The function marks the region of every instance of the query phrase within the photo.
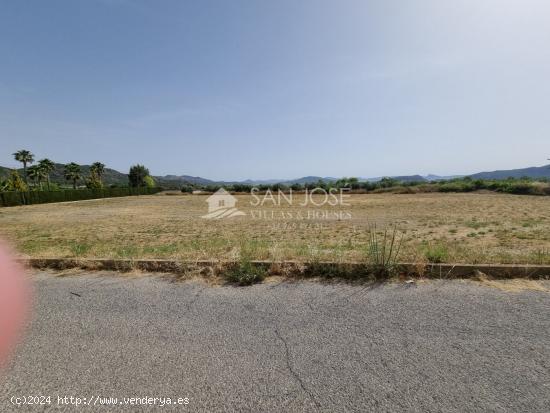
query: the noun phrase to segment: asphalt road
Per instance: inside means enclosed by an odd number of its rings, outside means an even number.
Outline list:
[[[417,285],[395,284],[364,286],[310,282],[271,282],[251,287],[211,287],[200,281],[173,283],[158,277],[131,278],[97,274],[62,277],[39,273],[34,278],[36,289],[35,315],[26,337],[0,384],[0,411],[174,411],[325,412],[409,411],[550,412],[550,293],[531,291],[512,293],[463,281],[440,281]],[[167,398],[185,404],[148,407],[124,404],[130,398]],[[49,405],[16,407],[9,401],[31,395],[52,397]],[[58,397],[79,397],[82,405],[58,404]],[[99,398],[117,397],[117,406],[99,405]]]

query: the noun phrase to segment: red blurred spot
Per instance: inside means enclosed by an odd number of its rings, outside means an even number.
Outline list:
[[[8,248],[6,244],[0,241],[0,369],[6,362],[8,357],[16,344],[22,330],[24,323],[27,318],[30,307],[30,284],[25,272],[23,265],[16,261],[15,254]]]

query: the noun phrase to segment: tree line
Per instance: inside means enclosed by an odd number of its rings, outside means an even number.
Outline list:
[[[14,159],[22,164],[23,168],[23,177],[21,177],[17,169],[11,169],[9,176],[6,180],[0,180],[0,191],[10,191],[25,192],[31,189],[38,190],[45,190],[49,191],[59,189],[58,185],[54,186],[51,180],[52,173],[56,170],[56,166],[54,162],[47,158],[41,159],[35,163],[35,157],[33,153],[28,150],[23,149],[13,153]],[[73,189],[79,188],[80,184],[84,184],[87,189],[102,189],[104,186],[103,179],[106,169],[106,165],[100,162],[94,162],[89,169],[89,174],[85,176],[81,166],[73,161],[63,166],[63,176],[67,182],[72,184]],[[136,164],[131,167],[128,174],[128,187],[137,188],[143,187],[150,188],[156,187],[156,183],[145,166],[140,164]]]
[[[505,193],[524,195],[550,195],[550,180],[544,177],[535,179],[529,177],[515,178],[511,177],[499,180],[493,179],[474,179],[470,177],[464,177],[447,180],[431,181],[403,181],[389,177],[383,178],[378,181],[361,181],[356,177],[344,178],[333,181],[320,180],[316,182],[285,184],[284,183],[253,185],[238,183],[223,185],[226,190],[238,193],[249,193],[254,188],[264,191],[280,191],[287,192],[291,190],[296,192],[321,188],[326,190],[346,188],[356,193],[391,193],[406,194],[440,192],[470,192],[482,190]],[[214,192],[223,186],[218,184],[200,185],[190,183],[183,186],[181,191],[190,193],[194,191]]]

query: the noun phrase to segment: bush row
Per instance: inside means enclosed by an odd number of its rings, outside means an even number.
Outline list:
[[[261,185],[255,186],[244,184],[225,185],[226,189],[233,192],[250,192],[253,187],[257,187],[261,191],[269,190],[274,191],[281,190],[286,191],[290,189],[297,191],[319,187],[324,189],[339,188],[349,188],[354,191],[359,192],[390,193],[413,193],[436,192],[469,192],[481,190],[524,195],[550,195],[550,184],[546,178],[536,180],[528,178],[511,178],[499,180],[473,179],[466,177],[457,179],[428,182],[424,181],[413,181],[405,182],[390,178],[385,178],[377,182],[360,182],[355,179],[344,179],[334,182],[320,181],[315,183],[284,185],[286,184]],[[209,192],[214,192],[221,187],[217,185],[202,186],[198,185],[184,185],[181,192],[191,192],[195,189],[200,189]]]
[[[18,192],[0,192],[0,206],[4,207],[48,203],[74,201],[93,199],[141,195],[150,195],[159,192],[161,188],[145,188],[147,187],[133,188],[127,187],[125,188],[82,189],[75,189],[55,191],[40,191]]]

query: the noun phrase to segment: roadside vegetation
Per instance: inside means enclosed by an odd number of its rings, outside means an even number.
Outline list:
[[[265,266],[259,265],[254,265],[250,259],[242,259],[231,266],[225,273],[225,277],[228,282],[234,284],[241,286],[246,286],[262,282],[268,276],[268,270]]]
[[[382,232],[374,225],[369,228],[369,237],[368,246],[367,263],[370,267],[371,273],[378,278],[388,278],[396,274],[397,266],[404,235],[399,235],[395,225],[391,230],[385,229]]]
[[[546,178],[533,179],[529,177],[517,178],[512,177],[501,180],[473,179],[468,177],[428,182],[424,181],[401,181],[391,178],[383,178],[377,182],[360,181],[356,178],[343,178],[336,181],[319,181],[314,183],[285,185],[286,184],[260,185],[234,184],[224,185],[224,189],[237,193],[249,193],[253,188],[257,188],[261,191],[269,191],[297,192],[322,188],[326,190],[346,188],[352,193],[384,193],[407,194],[440,192],[445,193],[463,193],[479,191],[483,190],[502,193],[524,195],[550,195],[550,180]],[[180,189],[185,193],[190,193],[194,191],[215,192],[222,186],[218,185],[210,185],[206,186],[187,184]]]

